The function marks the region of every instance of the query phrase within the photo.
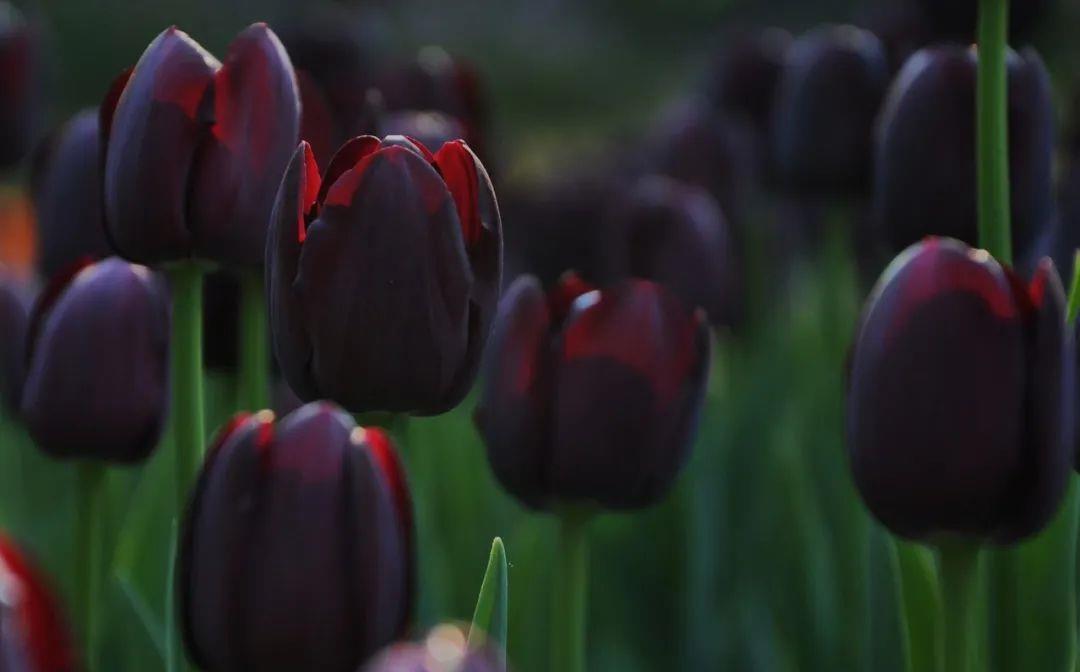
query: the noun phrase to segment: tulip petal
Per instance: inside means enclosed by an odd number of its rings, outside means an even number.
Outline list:
[[[343,174],[359,167],[363,160],[371,155],[380,148],[381,142],[377,137],[365,135],[352,138],[341,147],[334,155],[326,169],[322,185],[319,190],[317,200],[321,205],[326,199],[329,191]],[[349,199],[344,197],[341,204],[346,204]]]

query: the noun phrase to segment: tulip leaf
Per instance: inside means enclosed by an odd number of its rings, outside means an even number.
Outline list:
[[[167,672],[181,672],[185,669],[182,654],[176,636],[177,630],[175,596],[175,582],[176,560],[178,541],[178,524],[175,517],[172,522],[167,583],[165,587],[166,605],[164,633],[166,656],[166,666]]]
[[[942,618],[942,597],[937,569],[933,553],[925,547],[895,539],[894,546],[894,561],[897,572],[903,623],[907,642],[907,669],[913,672],[939,672],[943,663]]]
[[[468,638],[469,648],[481,646],[490,639],[495,641],[505,650],[507,639],[508,589],[508,565],[505,549],[501,538],[497,537],[493,541],[485,574],[481,586]]]

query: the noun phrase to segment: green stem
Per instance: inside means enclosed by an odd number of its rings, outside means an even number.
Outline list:
[[[239,408],[252,411],[264,409],[269,406],[269,354],[266,301],[262,276],[257,273],[246,272],[241,274],[241,295],[239,339],[240,376],[239,395]]]
[[[974,645],[976,641],[974,624],[977,605],[978,567],[982,550],[976,545],[956,543],[940,546],[940,563],[945,633],[945,672],[972,672],[975,654]]]
[[[589,515],[583,511],[568,509],[559,514],[559,533],[553,601],[551,668],[554,672],[585,672],[585,634],[588,579],[588,551],[587,530]]]
[[[104,527],[106,519],[105,502],[106,470],[101,464],[93,462],[79,465],[77,480],[77,521],[75,559],[76,597],[75,603],[85,648],[85,666],[88,672],[98,672],[100,664],[99,649],[101,635],[99,625],[103,607],[104,559]]]
[[[1080,312],[1080,250],[1077,250],[1074,255],[1072,278],[1068,296],[1067,315],[1067,325],[1074,325]]]
[[[203,456],[204,420],[202,349],[202,269],[192,262],[175,266],[170,272],[173,303],[171,354],[172,352],[172,415],[171,422],[176,460],[176,516],[182,516],[186,506],[188,491],[195,478]]]
[[[1006,60],[1009,0],[979,0],[977,103],[977,141],[978,223],[979,243],[1002,263],[1012,265],[1010,223],[1010,199],[1007,114],[1007,77]]]

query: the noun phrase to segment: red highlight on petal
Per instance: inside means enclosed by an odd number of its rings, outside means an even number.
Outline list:
[[[366,135],[352,138],[341,147],[330,161],[325,174],[322,187],[318,193],[318,203],[325,203],[330,190],[342,175],[351,170],[355,169],[362,161],[375,153],[381,147],[381,141],[373,136]],[[348,199],[343,203],[334,204],[347,204]],[[351,198],[351,189],[349,194]]]
[[[3,593],[12,602],[7,605],[11,610],[16,642],[24,647],[24,652],[29,658],[30,668],[38,672],[69,672],[76,669],[76,662],[67,627],[62,620],[58,606],[41,578],[9,540],[0,535],[0,586],[7,588]]]
[[[456,205],[464,240],[467,246],[471,246],[478,241],[481,235],[482,223],[479,211],[479,182],[475,158],[464,142],[457,140],[443,145],[434,158],[434,163],[443,177]]]
[[[412,533],[412,513],[411,498],[405,478],[404,469],[390,439],[385,432],[377,428],[364,428],[364,441],[390,488],[402,527],[406,534]]]
[[[102,142],[101,145],[103,154],[111,133],[112,122],[116,107],[134,71],[134,66],[130,66],[120,73],[112,83],[99,109],[99,129]]]
[[[306,237],[306,232],[308,217],[316,207],[321,184],[321,180],[315,156],[309,143],[302,141],[301,145],[304,149],[305,159],[305,168],[300,177],[301,181],[297,216],[298,234],[298,242],[303,243]]]

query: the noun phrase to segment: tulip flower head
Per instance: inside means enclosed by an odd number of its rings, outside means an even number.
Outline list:
[[[547,508],[560,502],[595,504],[614,509],[638,509],[656,502],[668,492],[689,454],[704,393],[710,346],[705,318],[659,284],[644,280],[628,280],[602,290],[593,290],[571,275],[548,297],[534,278],[526,276],[514,282],[501,304],[485,366],[485,376],[477,420],[494,473],[504,488],[531,508]]]
[[[732,36],[719,54],[710,76],[708,95],[715,106],[724,113],[749,120],[761,132],[767,131],[770,121],[778,84],[783,70],[786,54],[792,42],[792,36],[786,30],[771,28],[750,33]]]
[[[148,47],[132,71],[120,77],[101,109],[105,143],[104,200],[108,234],[115,249],[127,258],[147,265],[198,257],[236,266],[258,267],[262,262],[267,226],[276,189],[298,139],[300,118],[299,96],[293,69],[281,43],[265,24],[255,24],[238,34],[222,64],[176,27],[164,31]]]
[[[14,166],[27,154],[36,138],[41,111],[42,85],[39,39],[39,30],[11,3],[0,0],[0,71],[3,75],[0,79],[0,157],[0,167],[6,168]]]
[[[398,135],[380,139],[364,135],[342,146],[321,178],[308,144],[300,145],[281,184],[267,248],[267,292],[274,348],[286,379],[303,400],[331,399],[354,412],[375,410],[427,414],[441,413],[457,405],[473,383],[499,295],[502,260],[501,223],[493,189],[483,167],[463,141],[448,142],[434,155],[418,142]]]
[[[330,403],[316,402],[302,407],[276,424],[270,411],[236,418],[219,436],[204,465],[183,524],[177,572],[181,627],[191,660],[208,672],[271,672],[293,670],[352,672],[381,648],[404,635],[411,614],[415,561],[412,537],[412,510],[404,473],[389,438],[379,430],[357,428],[351,417]]]
[[[26,376],[21,403],[22,414],[32,438],[42,450],[54,457],[96,459],[128,463],[144,460],[156,445],[163,427],[168,403],[168,371],[169,301],[162,281],[147,268],[111,258],[95,264],[78,265],[56,278],[38,301],[31,317],[28,336]]]
[[[930,238],[909,248],[888,267],[866,304],[852,354],[848,394],[848,449],[855,482],[868,509],[890,530],[903,537],[928,540],[951,535],[1009,543],[1036,533],[1046,525],[1061,504],[1072,465],[1073,345],[1065,326],[1063,290],[1052,262],[1044,259],[1029,285],[984,252],[954,240]]]
[[[76,660],[68,627],[57,603],[43,578],[14,544],[4,536],[0,536],[0,626],[0,670],[7,672],[75,672],[80,668]]]

